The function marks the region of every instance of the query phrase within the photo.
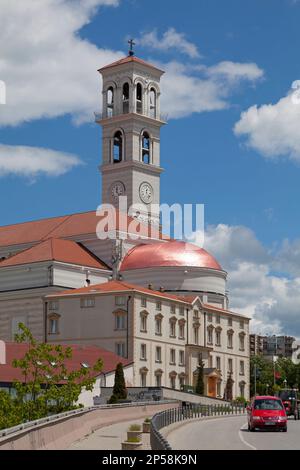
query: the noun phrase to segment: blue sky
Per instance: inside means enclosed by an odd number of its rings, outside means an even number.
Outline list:
[[[171,118],[161,133],[161,162],[165,170],[161,180],[161,202],[205,203],[206,225],[227,227],[231,238],[234,232],[239,241],[246,239],[245,254],[237,256],[240,263],[248,262],[266,267],[268,280],[275,291],[273,273],[281,282],[291,278],[294,283],[299,274],[293,263],[295,251],[300,257],[298,212],[300,167],[299,110],[287,103],[287,95],[293,81],[300,79],[299,46],[300,2],[293,0],[190,0],[184,2],[165,0],[72,0],[46,0],[36,7],[31,0],[26,0],[27,11],[15,0],[1,2],[0,37],[0,79],[5,80],[7,88],[7,105],[0,105],[0,201],[1,225],[39,218],[95,209],[100,202],[101,184],[98,166],[101,160],[101,130],[93,121],[92,111],[100,109],[100,81],[96,68],[127,53],[127,37],[137,38],[136,54],[144,59],[161,64],[167,70],[163,91],[167,96],[164,103]],[[54,170],[43,168],[43,151],[39,156],[38,170],[28,171],[23,161],[24,146],[46,149],[57,152],[60,164]],[[228,259],[223,247],[224,231],[218,238],[209,231],[208,246],[213,247],[228,269],[241,269]],[[203,105],[201,96],[197,96],[191,110],[189,103],[195,90],[200,90],[203,83],[214,88],[208,98],[209,104]],[[16,166],[7,165],[8,158],[15,158],[15,146],[22,146]],[[175,82],[182,87],[178,101],[172,90]],[[264,298],[260,305],[272,305],[273,294]],[[246,254],[249,244],[254,247],[250,261]],[[9,31],[7,24],[14,25],[19,34]],[[254,119],[249,110],[255,104],[257,108]],[[30,28],[30,18],[34,20],[34,35]],[[189,93],[190,79],[194,85]],[[179,42],[172,43],[170,35]],[[265,260],[271,254],[272,262]]]

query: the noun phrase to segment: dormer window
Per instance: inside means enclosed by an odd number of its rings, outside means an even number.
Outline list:
[[[113,87],[109,87],[107,91],[107,116],[108,118],[112,117],[114,113],[113,114],[114,106],[114,92]]]
[[[138,82],[136,89],[136,112],[140,114],[144,113],[143,112],[142,99],[142,93],[143,93],[142,89],[142,85],[139,83]]]
[[[142,156],[142,162],[148,164],[150,164],[150,138],[149,134],[145,131],[142,135],[142,150],[141,148]]]
[[[154,88],[151,88],[150,91],[150,111],[150,117],[154,119],[156,118],[156,92]]]
[[[123,102],[123,114],[125,114],[129,113],[129,85],[126,81],[123,86],[123,98],[122,96]]]
[[[113,163],[117,163],[122,161],[123,157],[123,136],[121,131],[117,131],[114,136],[113,143]]]

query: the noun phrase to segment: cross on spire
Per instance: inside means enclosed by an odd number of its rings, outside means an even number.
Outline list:
[[[134,40],[133,39],[129,39],[131,40],[128,40],[128,44],[130,45],[129,54],[129,56],[133,56],[134,54],[133,47],[135,44]]]

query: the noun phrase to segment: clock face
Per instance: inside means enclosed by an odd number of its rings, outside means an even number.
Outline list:
[[[139,192],[141,200],[146,204],[148,204],[152,202],[153,198],[153,189],[151,185],[149,183],[145,182],[140,185],[140,187]]]
[[[125,193],[125,187],[123,183],[119,181],[117,182],[115,182],[111,187],[111,196],[114,202],[118,202],[119,197],[124,195]]]

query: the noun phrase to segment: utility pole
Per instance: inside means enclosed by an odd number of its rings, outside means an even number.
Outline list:
[[[256,382],[257,378],[256,373],[256,367],[257,367],[255,363],[254,366],[254,396],[256,396]]]

